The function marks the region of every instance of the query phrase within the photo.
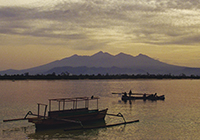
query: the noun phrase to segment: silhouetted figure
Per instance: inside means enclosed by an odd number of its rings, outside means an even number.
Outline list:
[[[146,99],[146,93],[144,93],[143,96],[144,99]]]
[[[92,99],[95,97],[92,95],[91,98]]]
[[[129,94],[130,97],[132,93],[132,92],[130,89]]]

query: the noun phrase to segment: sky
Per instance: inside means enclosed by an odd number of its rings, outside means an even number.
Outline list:
[[[122,0],[35,0],[0,0],[0,70],[13,69],[22,69],[34,67],[77,54],[80,55],[92,55],[100,51],[107,52],[113,55],[119,54],[121,52],[135,56],[143,54],[155,59],[169,64],[192,67],[200,67],[200,0]]]

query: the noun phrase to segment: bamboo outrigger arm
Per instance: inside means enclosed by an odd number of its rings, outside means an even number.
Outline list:
[[[32,115],[34,114],[30,111],[25,115],[24,119],[26,119],[28,115]]]
[[[28,118],[27,119],[28,115],[37,116],[38,118],[42,118],[42,116],[45,120],[46,117],[47,105],[45,104],[38,103],[38,114],[35,114],[30,111],[28,111],[28,112],[25,116],[24,118],[11,119],[3,120],[3,122],[16,121],[23,120],[27,120]],[[40,115],[40,108],[41,104],[43,106],[45,106],[44,116]]]
[[[125,123],[126,123],[126,121],[123,115],[119,112],[117,115],[113,114],[107,114],[107,115],[119,117],[122,117]]]
[[[3,122],[16,121],[23,120],[27,120],[28,118],[27,119],[28,115],[38,116],[38,114],[33,114],[30,110],[25,116],[24,118],[11,119],[3,120]],[[42,115],[41,117],[43,117]]]
[[[145,95],[150,95],[152,94],[140,93],[131,93],[131,95],[142,95],[147,94]],[[120,94],[118,95],[123,94],[126,92],[121,92],[123,93],[111,93],[114,94]],[[127,92],[127,94],[128,94],[128,93]]]
[[[3,122],[16,121],[23,120],[27,120],[27,118],[19,118],[15,119],[11,119],[3,120]]]
[[[128,124],[132,123],[139,122],[139,120],[133,120],[135,121],[131,121],[120,123],[107,125],[93,126],[86,127],[76,128],[68,128],[64,129],[64,131],[68,131],[77,130],[83,130],[92,129],[103,128],[117,126],[125,124],[125,125]]]

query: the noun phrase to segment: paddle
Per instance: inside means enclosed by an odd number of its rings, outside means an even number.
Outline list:
[[[130,95],[143,95],[146,93],[133,93]],[[123,93],[111,93],[114,94],[125,94]],[[151,95],[152,94],[145,94],[147,95]],[[127,92],[127,94],[128,94],[128,93]]]

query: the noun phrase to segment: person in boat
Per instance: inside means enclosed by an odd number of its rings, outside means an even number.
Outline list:
[[[131,97],[132,93],[131,89],[129,92],[129,97]]]
[[[156,94],[151,94],[146,97],[150,98],[154,97],[154,95]]]
[[[127,93],[125,92],[123,93],[125,97],[127,97]]]
[[[144,99],[146,99],[146,93],[144,93],[143,96]]]

